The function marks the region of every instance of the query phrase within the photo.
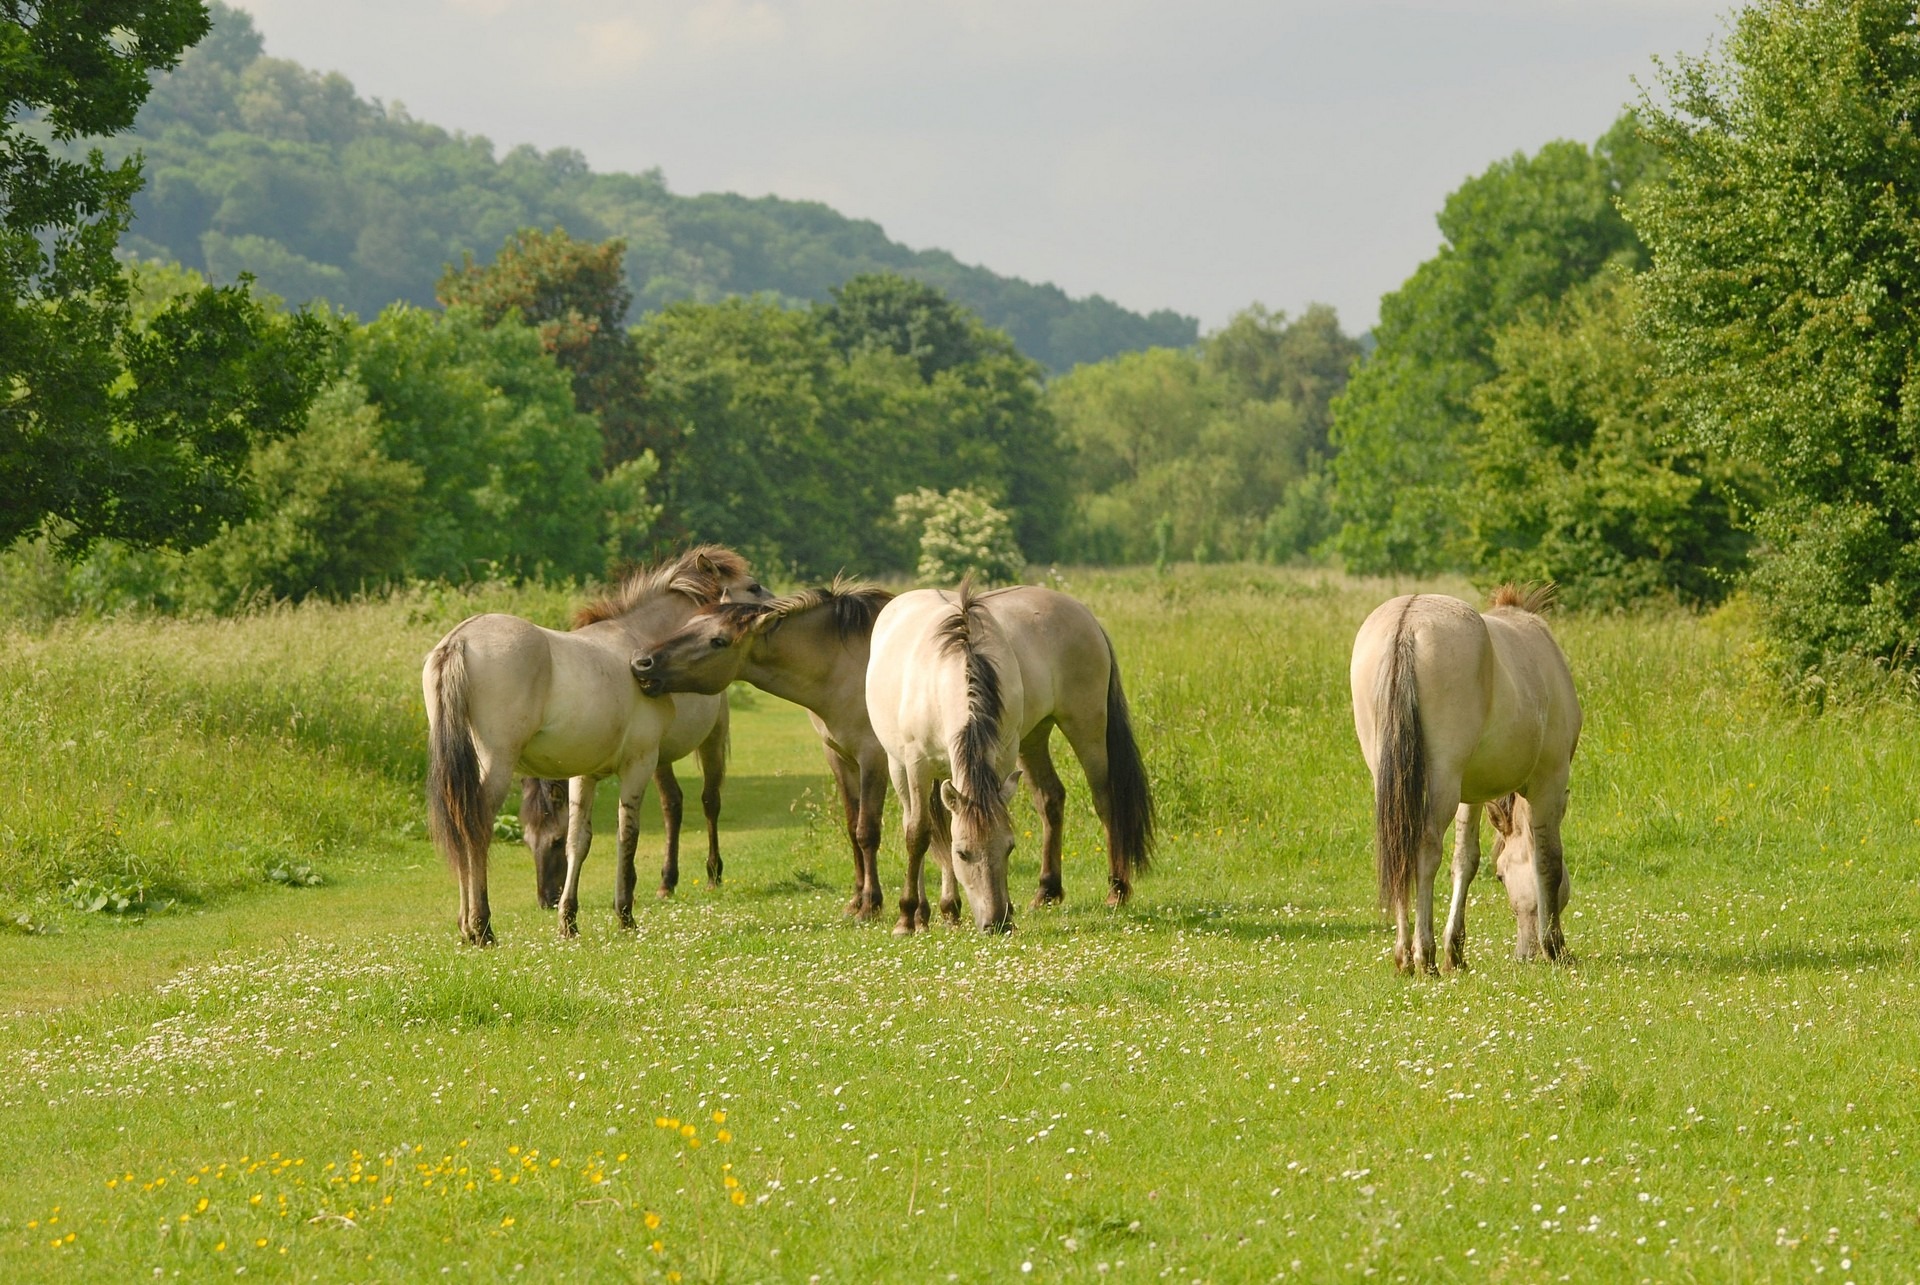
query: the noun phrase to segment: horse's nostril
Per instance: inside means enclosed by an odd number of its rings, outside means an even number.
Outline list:
[[[633,667],[638,671],[644,672],[652,669],[654,665],[654,658],[650,655],[645,655],[636,658],[633,663]]]

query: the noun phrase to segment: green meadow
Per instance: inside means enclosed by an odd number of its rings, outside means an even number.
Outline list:
[[[1511,913],[1488,868],[1471,901],[1469,972],[1428,980],[1394,975],[1389,927],[1373,903],[1370,787],[1352,732],[1345,668],[1353,632],[1372,605],[1412,584],[1230,565],[1066,576],[1113,633],[1160,807],[1162,847],[1128,909],[1104,908],[1104,861],[1083,787],[1069,801],[1065,906],[1028,911],[1038,842],[1016,848],[1017,930],[1006,938],[944,928],[906,941],[841,916],[852,867],[805,715],[760,693],[736,693],[721,889],[690,877],[623,934],[611,916],[612,788],[605,788],[576,941],[536,908],[525,848],[495,846],[495,949],[458,945],[453,881],[423,837],[420,658],[448,627],[479,609],[563,621],[568,595],[540,589],[437,590],[218,620],[122,619],[0,638],[0,1279],[73,1279],[840,1281],[903,1280],[1909,1281],[1920,1273],[1920,729],[1905,697],[1805,712],[1767,687],[1741,610],[1557,617],[1587,714],[1567,826],[1570,964],[1516,964]],[[892,811],[881,873],[896,888],[902,866]],[[659,861],[653,803],[641,862]]]

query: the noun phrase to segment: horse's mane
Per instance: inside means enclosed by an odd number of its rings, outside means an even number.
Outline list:
[[[970,574],[959,586],[955,613],[938,627],[937,642],[942,656],[957,656],[963,660],[967,691],[967,719],[956,741],[953,770],[958,794],[971,822],[983,828],[990,827],[1002,805],[1000,796],[1001,782],[992,757],[998,743],[1004,708],[1000,676],[990,659],[980,649],[974,630],[978,600]]]
[[[893,597],[891,591],[866,582],[837,575],[831,584],[804,589],[766,603],[742,603],[718,602],[703,608],[700,614],[719,617],[726,642],[731,643],[748,634],[767,635],[790,617],[819,608],[829,608],[836,635],[843,640],[870,634],[879,612]]]
[[[726,590],[727,583],[750,575],[750,567],[745,558],[731,549],[706,543],[678,556],[628,573],[615,593],[588,602],[574,614],[574,629],[625,615],[651,598],[670,592],[680,594],[699,604],[715,603]]]
[[[1550,581],[1544,583],[1521,585],[1510,582],[1495,588],[1490,599],[1490,610],[1510,607],[1535,615],[1541,615],[1551,610],[1557,603],[1557,586]]]

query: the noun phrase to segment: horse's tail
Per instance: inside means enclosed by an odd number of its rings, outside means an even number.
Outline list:
[[[1415,638],[1407,619],[1415,600],[1410,597],[1395,626],[1387,662],[1378,676],[1375,701],[1378,753],[1375,781],[1376,869],[1381,906],[1391,908],[1409,899],[1429,809],[1429,788],[1425,747],[1419,714],[1415,676]]]
[[[456,631],[433,649],[426,664],[428,698],[432,712],[427,795],[430,832],[437,846],[458,874],[469,854],[483,850],[491,833],[485,811],[481,775],[468,715],[468,679],[463,646]]]
[[[1109,638],[1110,673],[1107,699],[1106,744],[1111,821],[1117,846],[1131,871],[1144,871],[1149,865],[1154,841],[1155,813],[1149,783],[1131,723],[1128,705],[1124,694],[1119,667]]]

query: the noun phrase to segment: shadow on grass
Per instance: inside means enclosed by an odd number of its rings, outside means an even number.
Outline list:
[[[1625,964],[1662,966],[1720,976],[1759,975],[1782,975],[1810,972],[1827,972],[1913,962],[1913,951],[1894,945],[1868,945],[1831,950],[1808,946],[1772,945],[1757,949],[1701,950],[1661,948],[1611,954],[1605,958]]]

